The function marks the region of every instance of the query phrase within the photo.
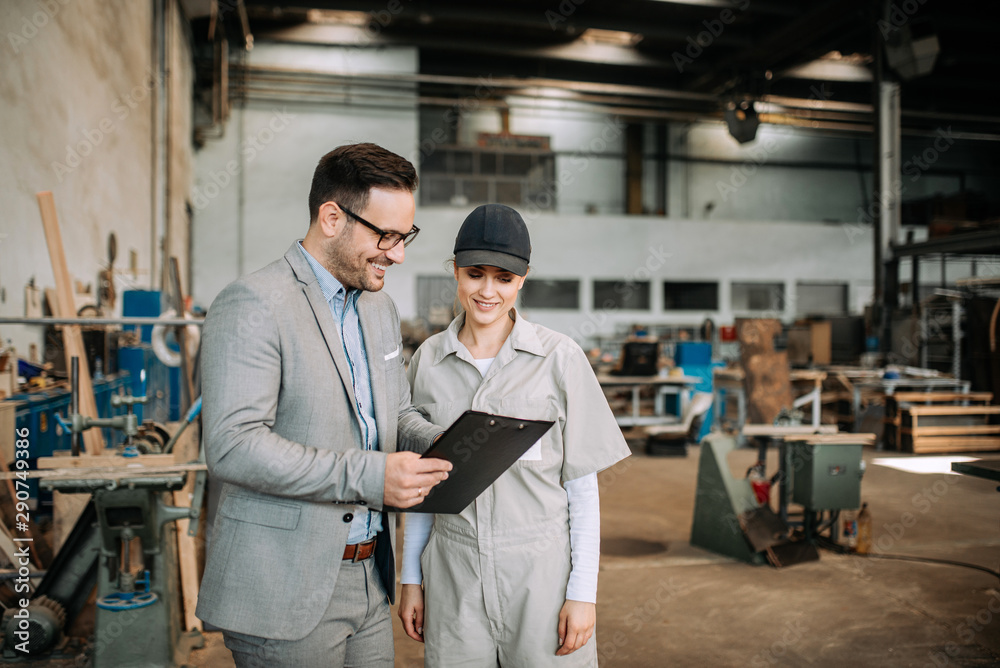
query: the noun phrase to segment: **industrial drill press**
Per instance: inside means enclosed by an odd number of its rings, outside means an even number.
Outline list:
[[[33,656],[56,644],[63,630],[57,626],[80,611],[82,600],[97,586],[95,633],[91,656],[93,668],[121,668],[128,667],[175,668],[183,664],[191,645],[201,638],[182,634],[175,520],[191,518],[190,534],[196,533],[205,473],[199,474],[191,509],[169,505],[170,493],[183,487],[189,470],[158,472],[126,467],[109,468],[79,469],[71,474],[42,479],[41,488],[68,493],[90,493],[93,500],[39,586],[33,598],[36,635]],[[73,411],[67,424],[72,432],[74,454],[78,453],[83,430],[96,427],[119,429],[125,434],[125,454],[135,454],[137,450],[159,450],[155,443],[136,444],[140,428],[131,406],[144,401],[143,397],[121,397],[118,404],[127,406],[127,414],[111,418],[90,418]],[[32,658],[12,652],[6,642],[2,662],[19,662]],[[77,383],[72,383],[73,404],[76,408]],[[172,468],[204,469],[203,464]]]

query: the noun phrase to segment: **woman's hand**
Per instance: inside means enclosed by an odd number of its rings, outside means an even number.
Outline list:
[[[570,654],[585,645],[593,635],[596,619],[596,604],[571,600],[567,600],[560,611],[558,633],[560,647],[556,653],[557,657]]]
[[[401,590],[401,594],[398,612],[406,634],[413,639],[423,643],[424,604],[423,591],[421,585],[411,584],[403,584]]]

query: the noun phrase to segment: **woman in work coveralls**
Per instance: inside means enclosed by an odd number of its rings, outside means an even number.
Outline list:
[[[597,666],[596,641],[590,641],[595,629],[600,530],[597,473],[631,454],[585,355],[573,339],[523,319],[513,307],[528,270],[531,243],[521,215],[507,206],[492,204],[478,207],[465,220],[456,239],[454,264],[461,312],[446,330],[427,339],[413,355],[408,371],[414,406],[436,424],[450,424],[468,409],[527,419],[552,420],[555,425],[485,492],[458,515],[406,515],[399,615],[409,637],[425,642],[426,666],[497,666],[525,668],[548,666]]]

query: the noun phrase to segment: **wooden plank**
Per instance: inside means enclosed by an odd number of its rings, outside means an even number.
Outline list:
[[[41,569],[47,568],[52,561],[53,553],[41,529],[30,517],[30,512],[27,523],[29,536],[33,539],[32,556],[33,562]],[[16,489],[12,478],[7,478],[0,488],[0,512],[2,512],[2,522],[9,527],[17,527]],[[7,474],[11,473],[6,461],[0,460],[0,472]]]
[[[24,543],[16,543],[13,536],[4,524],[0,521],[0,554],[13,565],[15,569],[20,567],[20,560],[16,555],[20,548]],[[36,589],[36,578],[29,578],[29,586],[32,592]],[[38,571],[30,561],[27,566],[30,573]]]
[[[81,493],[65,493],[54,489],[52,493],[53,509],[52,538],[54,551],[56,555],[65,543],[80,517],[86,508],[91,498],[91,494]]]
[[[982,451],[989,451],[1000,450],[1000,437],[922,437],[914,440],[912,450],[916,454],[920,453]]]
[[[874,446],[876,438],[874,433],[839,433],[837,434],[818,434],[802,436],[798,436],[786,439],[790,442],[798,442],[810,444],[823,444],[836,445],[841,444],[845,445],[858,444],[869,447]]]
[[[118,455],[82,455],[78,457],[60,456],[37,458],[37,469],[83,469],[117,467],[158,466],[170,466],[176,463],[184,463],[177,461],[174,454],[146,454],[135,457],[126,457]]]
[[[1000,425],[939,425],[937,426],[931,426],[902,429],[902,433],[917,436],[956,435],[996,434],[1000,434]]]
[[[819,321],[810,323],[811,356],[813,364],[818,365],[829,365],[832,360],[832,323],[829,321]]]
[[[740,432],[745,436],[760,436],[779,437],[796,436],[818,434],[835,434],[839,431],[837,425],[821,425],[817,427],[810,425],[790,425],[780,426],[765,424],[746,424]]]
[[[930,402],[979,401],[987,403],[991,402],[994,395],[990,392],[971,392],[967,393],[953,392],[897,392],[891,395],[897,402],[911,402],[915,403]]]
[[[14,461],[15,457],[15,445],[16,411],[21,402],[9,401],[2,401],[0,404],[0,458],[5,463]]]
[[[184,621],[184,630],[189,631],[202,629],[201,623],[195,614],[199,590],[199,581],[196,538],[188,535],[190,519],[181,519],[176,522],[176,530],[182,599],[182,606]],[[191,493],[186,489],[173,492],[174,504],[179,507],[190,507],[191,501]],[[194,476],[189,476],[189,482],[193,481]],[[198,526],[204,526],[204,518]]]
[[[924,415],[928,416],[937,415],[991,415],[1000,414],[1000,406],[966,406],[944,405],[914,405],[906,408],[906,411],[915,416]]]
[[[133,467],[111,467],[88,469],[78,469],[68,468],[45,470],[33,470],[28,472],[28,478],[63,480],[90,480],[113,479],[117,480],[131,478],[169,475],[194,471],[207,470],[207,465],[199,463],[186,464],[169,466]],[[16,474],[10,473],[0,474],[0,479],[11,478]]]
[[[37,193],[37,197],[47,244],[56,284],[56,303],[57,311],[54,315],[61,318],[72,318],[76,316],[74,292],[66,261],[54,200],[51,192],[46,191]],[[72,357],[79,357],[79,408],[81,414],[94,418],[98,417],[91,379],[81,332],[79,326],[69,325],[62,328],[66,360],[66,370],[70,370]],[[89,454],[100,454],[104,448],[103,434],[100,429],[89,429],[83,433],[84,446]]]
[[[177,521],[177,542],[183,614],[185,630],[202,630],[202,624],[195,614],[199,591],[200,574],[199,545],[203,545],[203,532],[206,524],[204,509],[199,524],[199,537],[188,536],[189,520],[185,519]],[[179,462],[197,460],[200,438],[197,421],[188,427],[175,444],[173,454]],[[183,488],[173,493],[175,506],[190,507],[195,483],[195,475],[189,475]],[[183,422],[167,424],[169,432],[173,433],[182,426]]]

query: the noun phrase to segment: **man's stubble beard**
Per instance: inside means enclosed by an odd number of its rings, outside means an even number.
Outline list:
[[[328,270],[348,289],[360,289],[365,291],[376,292],[382,289],[384,282],[375,280],[370,273],[368,259],[355,254],[350,244],[342,236],[331,240],[326,248],[324,259]],[[383,256],[385,265],[390,265],[393,263]]]

